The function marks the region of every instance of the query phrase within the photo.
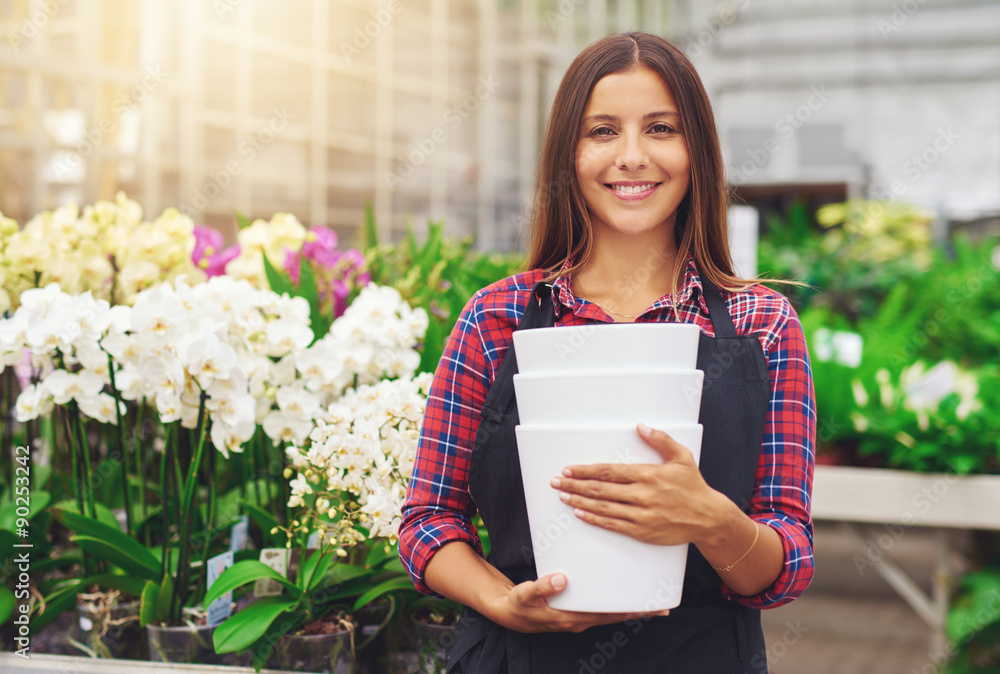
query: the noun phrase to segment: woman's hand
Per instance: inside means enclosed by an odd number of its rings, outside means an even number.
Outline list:
[[[662,545],[710,542],[724,534],[732,504],[726,496],[706,484],[690,451],[662,431],[650,429],[640,423],[638,430],[643,440],[664,458],[664,464],[601,464],[568,466],[563,475],[552,480],[552,486],[560,490],[560,498],[573,508],[577,517],[591,524],[627,535],[643,542]]]
[[[646,613],[595,613],[564,611],[549,607],[547,599],[563,591],[567,585],[564,574],[552,574],[533,581],[529,581],[510,587],[508,592],[491,603],[487,616],[495,622],[509,629],[520,632],[581,632],[593,626],[617,623],[647,617],[668,615],[669,611]]]

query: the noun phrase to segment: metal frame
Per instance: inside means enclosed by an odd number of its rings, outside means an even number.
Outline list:
[[[28,151],[38,169],[55,148],[38,121],[45,110],[44,82],[59,79],[73,89],[84,110],[87,130],[100,123],[102,96],[114,88],[123,92],[141,81],[146,66],[167,62],[169,53],[177,53],[176,71],[139,104],[142,131],[136,154],[127,157],[106,142],[84,158],[85,178],[69,195],[82,204],[111,197],[121,184],[116,162],[134,160],[139,176],[130,190],[152,218],[167,206],[189,205],[212,173],[223,169],[227,157],[210,156],[206,136],[212,129],[234,133],[238,143],[267,122],[254,115],[255,77],[252,60],[258,55],[282,59],[301,74],[302,97],[309,96],[309,123],[293,121],[280,140],[303,148],[308,158],[303,165],[248,169],[271,185],[307,183],[305,200],[288,205],[303,222],[332,224],[345,232],[361,224],[361,200],[349,208],[331,202],[328,194],[339,151],[372,158],[372,172],[356,181],[373,204],[382,237],[396,237],[410,214],[419,232],[426,218],[447,218],[452,233],[475,233],[479,248],[506,247],[517,238],[529,201],[544,111],[566,66],[582,45],[613,30],[629,28],[661,30],[674,9],[652,0],[522,0],[516,5],[470,0],[428,0],[422,5],[408,5],[372,40],[375,65],[346,62],[330,49],[330,22],[342,7],[376,11],[386,4],[375,0],[307,0],[311,19],[308,45],[296,44],[255,31],[255,0],[220,0],[231,9],[226,24],[210,19],[210,4],[200,0],[179,0],[175,3],[139,0],[138,61],[130,65],[103,63],[101,34],[121,20],[103,0],[76,0],[74,14],[55,15],[19,53],[0,46],[0,69],[26,77],[26,94],[22,108],[32,123],[28,138],[0,130],[0,147]],[[401,200],[384,179],[418,139],[399,136],[397,91],[425,99],[437,116],[477,85],[455,75],[455,53],[463,50],[477,62],[479,74],[517,73],[496,95],[487,98],[467,123],[475,125],[470,147],[451,142],[433,152],[423,167],[431,176],[426,194],[407,190]],[[331,76],[359,79],[374,92],[374,137],[365,137],[350,129],[330,129],[327,123]],[[195,216],[219,227],[231,226],[233,209],[255,216],[270,216],[272,202],[262,203],[250,175],[241,175]],[[229,50],[236,93],[229,109],[210,108],[206,100],[206,46],[209,40]],[[398,23],[427,36],[426,75],[418,77],[398,72],[394,64],[394,26]],[[46,182],[40,170],[33,171],[24,219],[67,198],[67,190]],[[75,59],[57,58],[48,43],[56,35],[76,41]],[[545,17],[568,7],[572,10],[556,24]],[[42,8],[44,0],[28,0],[27,17]],[[459,26],[449,17],[457,10],[465,10]],[[473,190],[475,206],[462,209]],[[166,128],[177,128],[176,137],[165,138]]]
[[[956,570],[954,536],[955,529],[1000,530],[1000,476],[984,475],[924,474],[893,470],[816,465],[813,484],[812,519],[842,522],[866,556],[872,540],[877,541],[889,530],[873,531],[869,525],[882,524],[900,528],[904,532],[912,526],[931,527],[937,556],[932,576],[932,592],[928,595],[891,557],[888,549],[883,548],[877,558],[863,557],[933,630],[931,648],[933,652],[943,652],[946,646],[945,623]]]

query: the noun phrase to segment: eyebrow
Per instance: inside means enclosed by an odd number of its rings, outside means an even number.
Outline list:
[[[616,115],[604,114],[596,114],[587,116],[583,120],[583,122],[594,121],[620,122],[620,117]],[[658,111],[649,113],[643,116],[643,121],[655,118],[664,117],[674,117],[679,118],[679,113],[674,111]]]

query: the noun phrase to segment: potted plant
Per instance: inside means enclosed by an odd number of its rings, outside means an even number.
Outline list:
[[[400,511],[413,462],[430,376],[426,373],[412,378],[388,380],[347,390],[329,409],[310,436],[308,447],[289,446],[292,520],[287,527],[278,527],[287,537],[286,549],[302,560],[293,581],[258,561],[241,562],[226,571],[207,592],[206,604],[248,583],[271,578],[284,589],[281,595],[259,599],[228,619],[214,635],[217,652],[251,650],[256,668],[264,667],[274,650],[276,667],[321,672],[352,666],[356,624],[352,614],[384,595],[411,585],[400,565],[393,546],[400,522]],[[342,628],[336,637],[329,631],[338,625]]]

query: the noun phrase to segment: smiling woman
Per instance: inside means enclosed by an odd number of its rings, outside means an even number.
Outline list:
[[[584,113],[576,153],[576,174],[580,190],[587,205],[593,239],[592,251],[602,259],[592,258],[574,279],[574,290],[617,316],[634,318],[661,296],[672,291],[669,276],[657,278],[664,287],[638,288],[624,296],[611,285],[613,278],[599,273],[607,264],[636,258],[634,254],[656,249],[672,239],[678,208],[689,188],[690,164],[676,103],[661,78],[647,67],[608,75],[595,85]]]
[[[444,595],[466,605],[448,672],[670,672],[743,673],[768,671],[759,610],[787,603],[802,593],[813,576],[812,527],[809,510],[815,438],[814,394],[807,350],[798,317],[784,296],[735,275],[728,248],[727,189],[711,105],[693,66],[675,46],[651,34],[612,35],[589,46],[571,64],[555,97],[537,170],[529,270],[484,288],[469,301],[450,338],[431,387],[400,531],[400,554],[420,591]],[[703,429],[700,460],[667,433],[638,424],[637,435],[662,460],[649,464],[568,464],[548,482],[566,506],[566,516],[648,545],[689,545],[680,605],[668,612],[601,613],[556,610],[547,602],[575,581],[562,572],[537,577],[515,435],[523,400],[514,400],[513,377],[519,370],[512,345],[513,331],[552,326],[606,325],[619,321],[695,324],[699,329],[697,367],[704,375],[699,422]],[[486,560],[472,518],[478,511],[490,536],[491,550]],[[574,432],[596,427],[590,413]],[[618,570],[607,569],[609,584]]]

